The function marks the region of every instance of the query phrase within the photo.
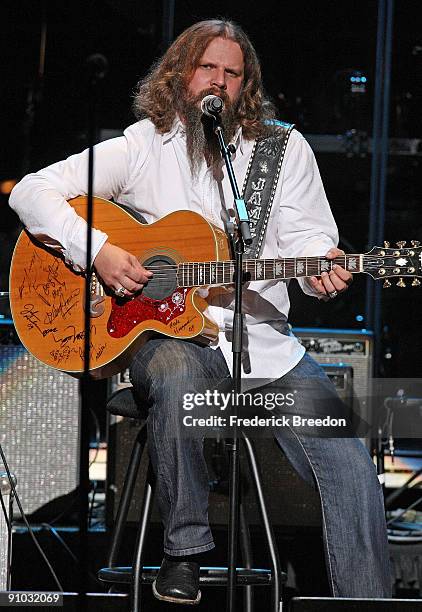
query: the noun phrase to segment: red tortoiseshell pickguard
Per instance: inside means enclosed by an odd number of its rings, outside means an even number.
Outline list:
[[[186,300],[191,288],[180,288],[167,298],[163,300],[155,300],[142,295],[136,297],[130,300],[123,300],[113,297],[112,300],[112,307],[107,326],[108,333],[114,338],[120,338],[126,335],[135,327],[141,323],[147,321],[157,321],[167,325],[175,318],[184,313],[186,308]]]

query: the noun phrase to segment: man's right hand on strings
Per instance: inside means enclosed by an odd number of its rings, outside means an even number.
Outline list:
[[[135,256],[117,246],[110,243],[106,242],[100,250],[94,260],[94,266],[96,271],[106,286],[119,295],[124,296],[130,296],[141,290],[146,283],[152,278],[153,273],[145,269],[139,262]]]

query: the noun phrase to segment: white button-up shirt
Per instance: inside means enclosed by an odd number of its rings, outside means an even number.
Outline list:
[[[196,177],[192,177],[186,150],[184,130],[180,121],[176,121],[171,131],[160,135],[149,120],[143,120],[128,127],[122,136],[98,144],[95,149],[94,194],[128,206],[142,214],[149,223],[171,212],[186,209],[199,213],[221,228],[228,209],[233,209],[233,197],[225,169],[221,179],[215,179],[204,161]],[[288,143],[267,229],[261,257],[268,258],[323,255],[338,242],[337,229],[327,200],[313,153],[301,134],[293,130]],[[83,269],[85,264],[86,224],[66,202],[70,199],[87,193],[88,152],[84,151],[27,176],[15,187],[10,198],[10,204],[30,232],[45,243],[60,250],[68,263],[78,270]],[[294,367],[304,355],[304,349],[288,331],[287,320],[290,307],[286,280],[253,281],[245,286],[243,306],[245,317],[244,349],[242,360],[245,388],[256,384],[253,379],[273,380],[282,376]],[[231,341],[233,302],[227,304],[227,295],[224,304],[211,302],[206,313],[217,322],[220,332],[215,347],[220,347],[229,366],[232,362]],[[254,143],[244,139],[239,131],[234,142],[236,149],[233,161],[234,171],[241,189]],[[107,238],[102,231],[93,230],[93,260]],[[316,294],[305,279],[300,279],[301,288],[310,295]]]

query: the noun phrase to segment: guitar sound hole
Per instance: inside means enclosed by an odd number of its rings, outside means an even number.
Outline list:
[[[141,263],[144,267],[152,269],[154,275],[142,291],[143,295],[151,299],[158,300],[162,300],[170,296],[177,288],[177,264],[170,258],[163,255],[157,255],[150,258]]]

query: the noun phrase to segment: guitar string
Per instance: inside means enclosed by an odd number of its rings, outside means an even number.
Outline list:
[[[193,275],[201,273],[208,274],[214,273],[229,272],[233,269],[233,262],[229,261],[223,262],[184,262],[179,265],[168,265],[157,267],[147,267],[146,269],[153,272],[156,279],[158,276],[171,278],[174,275]],[[321,272],[318,262],[307,262],[306,269],[306,274],[297,273],[295,269],[297,265],[293,262],[283,262],[283,272],[289,271],[294,271],[296,276],[309,276],[310,274],[319,274]],[[274,262],[270,261],[261,263],[264,268],[265,272],[269,271],[273,272],[275,263],[281,260],[275,260]],[[253,272],[257,269],[255,263],[244,264],[244,271],[249,272]],[[368,269],[378,269],[380,265],[371,266],[370,264],[377,263],[373,260],[369,259],[364,261]],[[398,266],[395,264],[383,264],[382,267],[387,270],[392,270]],[[412,273],[404,269],[398,273]],[[208,266],[212,263],[213,270]],[[168,274],[172,272],[175,274]]]
[[[231,284],[234,282],[232,278],[226,279],[223,275],[220,280],[208,280],[202,281],[197,278],[196,279],[194,274],[190,275],[194,278],[187,278],[185,282],[180,282],[180,275],[176,274],[174,275],[164,275],[160,277],[155,276],[155,282],[152,278],[148,283],[151,286],[164,286],[169,284],[169,282],[176,282],[178,287],[188,287],[218,284]],[[305,278],[310,275],[315,275],[311,273],[306,274],[287,276],[289,275],[263,279],[252,277],[249,279],[250,281],[269,280],[289,280],[293,278]],[[403,272],[396,273],[390,276],[398,277],[400,276],[413,277],[416,273]],[[389,277],[388,273],[379,277],[380,279]],[[391,272],[393,268],[386,270]]]
[[[295,263],[306,263],[312,265],[318,264],[326,261],[336,263],[340,258],[332,260],[324,259],[311,261],[307,260],[307,262],[297,261],[306,258],[299,258],[291,259],[288,258],[284,259],[252,260],[246,260],[243,265],[247,267],[252,266],[254,267],[258,264],[265,265],[273,265],[276,263],[280,263],[288,265],[295,265]],[[180,262],[179,264],[166,264],[159,266],[146,266],[146,269],[151,270],[159,270],[176,269],[183,265],[187,267],[200,265],[201,266],[213,265],[220,266],[234,265],[234,260],[225,260],[223,261]],[[375,262],[381,258],[375,256],[371,257],[368,256],[363,259],[366,262]],[[396,267],[395,262],[392,266]]]
[[[316,257],[308,257],[304,257],[277,259],[251,260],[246,260],[243,262],[246,267],[250,266],[255,267],[258,263],[265,266],[271,266],[279,262],[288,265],[295,265],[295,263],[304,263],[310,265],[326,261],[336,263],[337,261],[344,260],[344,256],[341,256],[332,260]],[[234,260],[226,260],[222,261],[181,262],[178,264],[166,264],[158,266],[147,266],[146,269],[151,271],[155,270],[159,271],[164,270],[177,269],[181,266],[187,266],[185,267],[200,265],[208,265],[221,266],[234,265]],[[375,256],[365,255],[362,261],[370,263],[382,258],[382,256]],[[396,267],[396,265],[392,263],[391,267]]]
[[[154,277],[172,278],[172,276],[183,275],[214,274],[228,273],[233,271],[233,262],[225,262],[212,263],[212,269],[208,266],[209,262],[203,262],[196,264],[190,262],[186,262],[178,266],[147,267],[147,270],[154,272]],[[319,264],[314,262],[306,264],[306,273],[297,273],[295,263],[286,261],[283,265],[283,273],[291,272],[293,276],[309,276],[314,274],[319,275],[321,272]],[[274,262],[267,262],[262,264],[265,273],[270,272],[275,274],[275,278],[280,276],[274,272]],[[364,261],[368,270],[375,270],[379,268],[379,265],[370,265],[376,262],[369,260]],[[256,271],[256,266],[254,263],[249,265],[244,265],[244,271],[252,273]],[[392,270],[398,266],[396,264],[388,265],[384,264],[382,267],[387,270]],[[413,273],[402,269],[399,273]]]
[[[150,282],[156,285],[162,285],[169,281],[175,281],[179,283],[179,276],[185,275],[194,277],[200,273],[230,273],[234,264],[233,260],[226,260],[222,261],[182,262],[178,264],[165,264],[158,266],[147,266],[146,269],[154,272],[153,278]],[[333,262],[340,261],[344,261],[345,256],[339,256],[332,260],[325,259],[319,256],[304,257],[279,259],[255,260],[244,260],[244,270],[247,272],[255,272],[258,261],[265,268],[273,268],[276,263],[281,263],[285,269],[283,270],[284,276],[276,276],[275,279],[282,280],[287,280],[290,278],[303,277],[320,273],[319,264],[323,261]],[[295,268],[298,261],[306,264],[306,274],[300,274],[286,275],[286,268],[290,272],[289,268]],[[392,255],[385,256],[375,255],[364,255],[362,259],[364,263],[369,264],[374,263],[382,257],[395,257]],[[389,265],[384,264],[382,267],[387,270],[393,270],[396,266],[395,264]],[[414,274],[401,271],[396,276],[408,274]],[[215,268],[213,271],[205,269],[211,265]],[[192,285],[184,283],[177,286],[184,286],[188,287]],[[232,283],[222,278],[223,284]],[[194,278],[192,278],[193,286],[197,285]],[[376,269],[380,266],[376,266],[373,268],[369,267],[368,269]],[[347,257],[353,257],[358,255],[347,255]],[[168,274],[171,270],[175,274]]]

